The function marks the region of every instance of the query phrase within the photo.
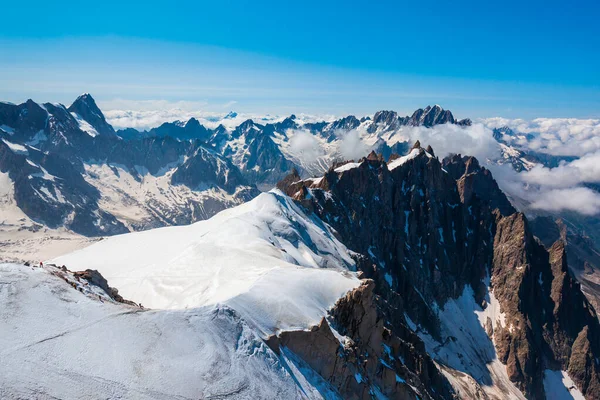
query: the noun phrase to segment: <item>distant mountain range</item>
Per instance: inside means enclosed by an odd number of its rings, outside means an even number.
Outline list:
[[[294,115],[275,123],[260,124],[248,119],[231,130],[222,125],[210,130],[193,117],[186,122],[168,122],[143,133],[131,128],[114,131],[91,95],[87,93],[79,96],[70,107],[49,103],[39,104],[31,100],[22,104],[0,103],[0,168],[10,186],[5,197],[5,208],[12,204],[13,209],[4,224],[15,229],[31,229],[43,225],[53,228],[63,227],[86,236],[107,235],[160,226],[184,224],[207,218],[225,208],[247,201],[259,193],[256,187],[269,188],[295,168],[305,176],[324,172],[332,162],[345,159],[339,148],[349,131],[357,131],[369,145],[368,151],[374,149],[388,156],[393,152],[403,152],[409,144],[399,133],[403,127],[445,124],[471,125],[470,119],[456,120],[451,112],[436,106],[417,110],[410,116],[402,117],[391,111],[379,111],[371,118],[358,119],[352,116],[329,122],[299,123]],[[296,132],[309,132],[316,145],[323,151],[307,162],[304,148],[296,143]],[[238,114],[230,113],[226,118],[235,118]],[[25,219],[14,207],[25,213]]]
[[[380,111],[369,117],[348,116],[330,121],[305,122],[294,115],[279,120],[254,122],[251,118],[232,126],[239,116],[233,111],[221,119],[222,123],[211,128],[204,126],[195,117],[185,121],[166,122],[145,132],[130,128],[114,131],[91,95],[86,93],[78,97],[68,108],[60,104],[39,104],[31,100],[22,104],[0,103],[0,167],[8,186],[2,207],[12,210],[4,225],[18,229],[33,229],[37,226],[62,227],[87,236],[107,235],[161,226],[185,224],[210,217],[221,210],[246,201],[274,185],[294,169],[303,177],[321,175],[335,162],[359,158],[373,151],[388,159],[393,154],[405,154],[411,146],[408,130],[415,128],[425,129],[447,124],[466,129],[472,124],[470,119],[456,119],[453,114],[437,105],[416,110],[409,116],[401,116],[393,111]],[[553,167],[565,158],[515,148],[510,143],[522,135],[506,127],[494,129],[500,157],[487,162],[512,165],[516,171],[528,170],[539,164]]]

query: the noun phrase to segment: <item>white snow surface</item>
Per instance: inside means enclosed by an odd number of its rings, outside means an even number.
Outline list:
[[[516,399],[526,399],[519,389],[510,381],[505,365],[501,363],[497,356],[493,341],[486,333],[484,326],[489,316],[494,327],[500,324],[504,324],[504,316],[500,311],[498,301],[493,297],[493,293],[488,292],[486,299],[488,306],[485,311],[475,302],[471,286],[466,286],[462,295],[457,299],[448,300],[438,312],[441,325],[442,344],[437,341],[420,327],[414,328],[424,342],[428,352],[437,363],[445,366],[444,373],[459,393],[463,393],[466,387],[478,386],[491,398]],[[456,371],[448,373],[448,368]],[[452,336],[453,340],[444,340]],[[465,398],[470,397],[464,393]]]
[[[544,388],[547,400],[585,400],[585,398],[576,386],[566,371],[554,371],[548,369],[544,371]]]
[[[72,112],[72,116],[77,120],[80,129],[85,132],[92,137],[94,137],[98,135],[99,134],[95,128],[81,117],[79,114]]]
[[[22,154],[27,155],[28,151],[26,147],[22,145],[10,142],[4,139],[1,139],[9,148],[11,151],[17,154]]]
[[[236,310],[264,336],[281,330],[305,329],[318,322],[342,295],[361,284],[353,272],[355,265],[347,248],[335,238],[333,229],[314,217],[307,216],[286,196],[275,190],[261,195],[251,201],[220,213],[208,220],[185,226],[163,228],[115,236],[53,260],[58,265],[65,265],[71,270],[97,269],[124,297],[154,309],[189,309],[219,304],[224,304]]]
[[[335,172],[341,173],[355,168],[359,167],[361,163],[351,162],[349,162],[335,169]]]
[[[388,163],[388,168],[390,171],[402,165],[408,161],[413,159],[417,157],[421,152],[421,148],[415,148],[410,151],[408,155],[402,156]]]
[[[99,293],[99,289],[81,282],[53,267],[35,268],[14,264],[0,264],[0,393],[2,399],[32,398],[41,399],[174,399],[223,398],[233,399],[320,398],[317,391],[303,393],[287,368],[238,314],[226,306],[213,306],[183,310],[145,310],[116,303]],[[74,284],[81,292],[66,283],[65,278]]]

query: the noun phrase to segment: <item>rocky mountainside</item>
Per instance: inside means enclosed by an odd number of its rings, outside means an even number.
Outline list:
[[[515,211],[486,169],[471,157],[456,156],[439,161],[431,149],[425,150],[417,143],[407,156],[393,157],[389,163],[374,153],[356,163],[350,162],[332,167],[322,178],[303,180],[294,174],[281,182],[279,187],[334,228],[347,246],[366,258],[358,266],[365,276],[374,280],[375,290],[387,303],[386,326],[393,332],[415,332],[423,341],[429,355],[443,370],[463,396],[470,397],[481,392],[493,397],[499,395],[494,390],[530,398],[546,398],[545,388],[553,371],[565,371],[587,398],[598,398],[600,379],[598,363],[600,351],[600,329],[596,313],[581,291],[579,284],[569,272],[564,242],[559,240],[547,249],[535,239],[525,216]],[[465,325],[455,326],[462,317]]]
[[[89,94],[83,94],[69,108],[48,103],[41,105],[30,100],[20,105],[0,103],[0,172],[6,176],[7,192],[27,218],[18,217],[9,209],[3,211],[5,229],[38,229],[41,225],[53,229],[64,228],[87,236],[108,235],[159,226],[189,223],[210,217],[221,210],[246,201],[258,194],[257,189],[247,183],[236,166],[199,140],[179,140],[167,134],[153,137],[125,141],[115,133]],[[190,121],[183,130],[202,130],[201,124]]]
[[[344,158],[339,150],[349,132],[355,132],[368,143],[369,147],[389,157],[393,152],[404,152],[408,142],[397,132],[404,128],[420,126],[430,127],[441,124],[471,125],[470,119],[456,120],[450,111],[437,106],[416,110],[411,116],[401,117],[394,111],[381,111],[376,113],[373,118],[367,117],[359,119],[352,115],[331,121],[301,122],[294,114],[278,122],[259,123],[250,119],[243,122],[231,130],[222,125],[210,130],[203,127],[192,131],[188,129],[189,124],[197,126],[198,122],[192,118],[186,123],[179,121],[164,124],[147,132],[140,132],[130,129],[116,132],[125,139],[145,137],[158,137],[166,135],[180,139],[200,139],[233,162],[242,172],[248,181],[266,188],[271,187],[295,168],[303,175],[318,174],[325,172],[331,163]],[[300,142],[306,141],[306,135],[312,136],[310,140],[312,149],[306,149]],[[313,153],[316,146],[322,150],[315,157],[306,158],[306,151]],[[391,141],[389,137],[398,134]]]
[[[539,216],[531,221],[531,229],[533,233],[547,247],[551,247],[556,241],[561,241],[564,245],[567,256],[567,263],[571,271],[581,285],[582,290],[597,311],[600,309],[600,252],[591,238],[582,234],[573,226],[562,219],[545,216]]]
[[[63,228],[88,236],[107,235],[167,225],[185,224],[210,217],[220,210],[251,199],[259,192],[253,185],[267,190],[296,167],[304,175],[324,172],[333,161],[344,158],[339,149],[352,130],[369,137],[371,147],[388,156],[405,150],[407,142],[394,139],[394,143],[381,137],[405,126],[430,126],[446,123],[468,125],[468,120],[457,121],[450,112],[438,106],[417,110],[412,116],[400,117],[394,112],[378,112],[373,119],[349,117],[322,123],[302,123],[293,115],[281,121],[263,124],[248,119],[231,130],[221,125],[213,129],[206,128],[195,118],[182,122],[168,122],[148,131],[140,132],[131,128],[116,132],[106,119],[91,95],[86,93],[78,97],[70,107],[52,103],[38,104],[31,100],[19,105],[0,102],[0,171],[8,175],[9,191],[17,206],[29,220],[4,221],[14,229]],[[322,144],[322,154],[307,163],[299,136],[309,131],[315,144]]]

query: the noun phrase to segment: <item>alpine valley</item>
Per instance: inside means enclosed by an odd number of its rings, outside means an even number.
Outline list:
[[[500,166],[518,174],[539,166],[554,167],[575,159],[528,150],[515,144],[523,134],[503,125],[492,130],[490,157],[480,159],[414,140],[413,132],[430,133],[442,126],[446,135],[460,134],[474,127],[470,119],[459,119],[436,104],[402,117],[393,111],[321,121],[296,117],[230,122],[239,117],[232,113],[208,127],[197,119],[164,123],[150,130],[113,129],[90,94],[83,94],[69,106],[29,101],[22,104],[0,103],[0,398],[289,399],[600,399],[600,321],[595,310],[600,304],[600,234],[587,234],[596,221],[566,213],[530,212],[527,199],[505,194],[490,170]]]

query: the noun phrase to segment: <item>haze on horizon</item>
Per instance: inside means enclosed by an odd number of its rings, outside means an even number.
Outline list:
[[[600,118],[600,29],[594,18],[600,9],[597,2],[586,2],[585,7],[573,7],[559,2],[535,1],[500,7],[469,2],[459,5],[433,1],[426,4],[400,4],[386,1],[375,6],[356,2],[351,7],[341,2],[311,2],[300,8],[275,2],[252,3],[241,1],[182,3],[167,9],[161,2],[87,3],[65,9],[38,0],[24,4],[5,5],[0,35],[0,100],[18,103],[30,98],[40,102],[60,102],[68,105],[82,92],[91,92],[103,110],[129,110],[148,111],[170,109],[224,113],[230,110],[261,114],[369,115],[380,109],[393,109],[404,115],[419,107],[437,103],[461,117],[480,118],[487,117],[526,118],[549,117]]]

